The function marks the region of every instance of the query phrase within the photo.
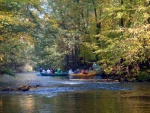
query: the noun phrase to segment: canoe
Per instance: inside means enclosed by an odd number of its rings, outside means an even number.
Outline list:
[[[37,73],[37,76],[42,76],[41,73]]]
[[[41,73],[42,76],[67,76],[69,74],[65,72],[61,73],[58,73],[60,74],[56,73],[52,74],[48,73]]]
[[[76,73],[78,74],[70,74],[70,76],[95,76],[97,74],[95,73],[89,73],[85,74],[81,73]]]
[[[86,76],[90,77],[91,76],[95,76],[99,74],[99,72],[97,71],[88,71],[88,73],[87,74],[79,73],[73,74],[75,73],[71,74],[68,75],[72,76]]]
[[[72,79],[91,79],[98,78],[96,77],[97,73],[89,73],[87,74],[79,73],[77,74],[69,74],[69,78]]]

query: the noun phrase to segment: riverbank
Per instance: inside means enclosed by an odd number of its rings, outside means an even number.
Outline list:
[[[150,75],[146,75],[132,76],[116,76],[112,75],[108,75],[104,77],[101,78],[104,79],[109,79],[113,81],[117,81],[122,83],[125,82],[150,82]]]

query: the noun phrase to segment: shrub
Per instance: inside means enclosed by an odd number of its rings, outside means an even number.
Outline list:
[[[148,81],[150,78],[150,77],[147,72],[140,72],[137,79],[139,79],[137,80],[142,82],[143,81]]]

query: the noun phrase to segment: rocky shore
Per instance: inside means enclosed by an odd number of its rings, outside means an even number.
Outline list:
[[[8,87],[1,90],[2,91],[28,91],[32,88],[36,88],[41,86],[39,85],[32,86],[28,85],[24,85],[16,88],[12,88]]]

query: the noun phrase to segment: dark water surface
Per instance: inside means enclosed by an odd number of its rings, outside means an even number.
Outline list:
[[[0,113],[150,113],[150,83],[120,83],[106,82],[106,83],[90,81],[84,81],[70,80],[66,77],[67,78],[53,77],[47,77],[37,76],[36,73],[26,73],[22,74],[18,74],[16,77],[4,76],[0,76],[0,89],[2,89],[9,86],[9,87],[13,88],[24,85],[37,85],[41,86],[37,88],[33,88],[28,91],[24,92],[16,91],[0,91]]]

